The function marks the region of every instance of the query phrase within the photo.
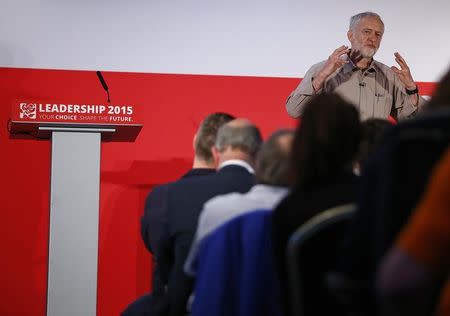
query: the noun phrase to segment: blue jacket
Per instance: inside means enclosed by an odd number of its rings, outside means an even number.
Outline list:
[[[280,304],[280,291],[276,272],[272,245],[271,220],[272,212],[268,210],[258,210],[232,219],[221,226],[201,243],[197,264],[197,277],[195,285],[195,297],[192,309],[192,316],[201,316],[206,315],[210,316],[227,315],[241,316],[258,315],[281,315]]]

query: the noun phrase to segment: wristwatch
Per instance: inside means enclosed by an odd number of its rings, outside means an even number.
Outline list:
[[[418,87],[416,84],[416,88],[412,90],[409,90],[405,88],[406,94],[411,95],[418,94],[419,90],[418,91]]]

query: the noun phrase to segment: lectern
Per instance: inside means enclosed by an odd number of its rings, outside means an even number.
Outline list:
[[[96,315],[97,291],[99,207],[101,141],[134,141],[142,128],[135,120],[136,115],[134,106],[77,104],[66,104],[28,100],[21,100],[13,103],[9,129],[12,135],[19,135],[25,133],[41,138],[51,139],[51,170],[49,244],[47,297],[47,316],[54,316],[92,316]]]

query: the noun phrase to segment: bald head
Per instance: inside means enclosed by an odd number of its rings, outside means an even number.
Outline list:
[[[259,130],[253,123],[246,119],[239,118],[231,121],[219,128],[215,145],[216,148],[219,153],[223,153],[228,150],[234,151],[238,151],[251,157],[254,158],[260,147],[262,142],[262,138]]]
[[[251,126],[254,126],[254,124],[250,121],[248,119],[242,118],[237,118],[233,120],[232,120],[226,124],[229,126],[235,128]]]

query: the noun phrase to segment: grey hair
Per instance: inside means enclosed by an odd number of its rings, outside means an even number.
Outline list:
[[[384,29],[384,24],[381,18],[377,13],[371,12],[362,12],[351,17],[350,19],[349,30],[354,30],[356,26],[363,18],[370,17],[374,17],[378,19],[382,24]]]
[[[222,152],[228,147],[241,150],[246,153],[254,157],[260,149],[262,142],[262,137],[260,132],[258,128],[254,125],[250,123],[244,125],[234,126],[231,122],[224,125],[220,127],[218,131],[216,140],[215,145],[218,151]]]
[[[290,148],[284,148],[280,142],[281,138],[287,135],[294,137],[294,131],[290,129],[280,129],[272,134],[262,146],[258,154],[255,170],[255,178],[257,183],[278,186],[289,186],[290,182],[291,169],[290,166]]]

